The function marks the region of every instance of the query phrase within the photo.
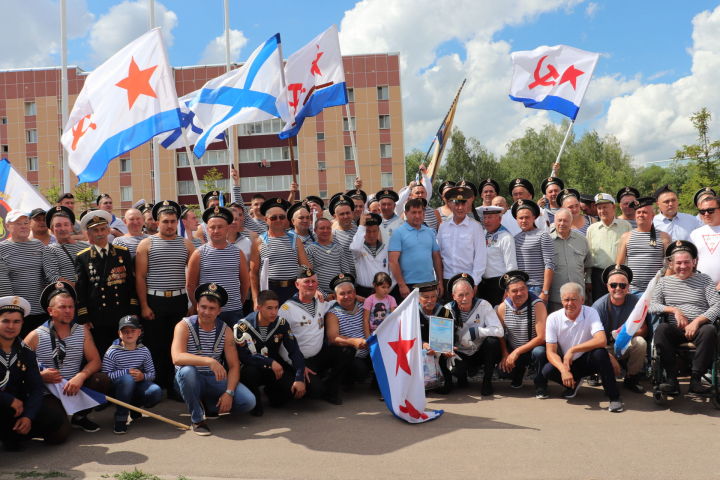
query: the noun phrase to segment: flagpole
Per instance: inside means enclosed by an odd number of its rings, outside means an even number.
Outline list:
[[[224,25],[226,72],[227,74],[231,69],[230,38],[229,0],[224,0]],[[237,142],[236,127],[233,125],[228,128],[227,135],[228,159],[230,164],[239,172],[238,155],[236,155]]]
[[[66,0],[60,0],[60,26],[61,48],[61,116],[62,128],[64,129],[68,119],[68,84],[67,61],[67,42],[66,19]],[[61,145],[62,151],[63,185],[63,192],[71,192],[71,187],[70,170],[69,166],[67,150]]]
[[[564,149],[570,133],[573,127],[575,120],[573,119],[570,123],[567,130],[562,143],[555,162],[553,165],[551,172],[551,176],[555,176],[556,170],[556,166],[559,167],[560,159]]]
[[[158,143],[154,137],[151,142],[153,173],[153,196],[154,202],[159,202],[161,197],[160,184],[160,165],[159,150]],[[149,23],[149,29],[155,28],[155,0],[148,0],[149,15],[148,19]]]
[[[355,138],[355,131],[356,125],[352,120],[348,101],[345,105],[345,109],[348,120],[348,126],[350,135],[352,152],[353,152],[353,156],[355,171],[355,176],[360,178],[360,172],[358,159]]]
[[[297,184],[297,169],[295,163],[294,147],[291,140],[292,137],[288,137],[287,142],[288,140],[288,145],[290,156],[290,162],[292,178],[292,182]],[[295,201],[295,192],[290,191],[292,196],[290,200],[291,202]],[[299,185],[298,188],[299,190]]]

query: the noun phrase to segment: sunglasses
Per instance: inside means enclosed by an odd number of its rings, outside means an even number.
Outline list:
[[[617,288],[621,289],[625,289],[628,285],[627,283],[611,283],[609,284],[612,289],[617,289]]]
[[[281,220],[285,220],[287,218],[286,215],[282,215],[275,215],[268,217],[267,218],[271,221]]]
[[[710,208],[706,209],[699,209],[698,211],[700,215],[710,215],[714,214],[717,209],[718,208]]]

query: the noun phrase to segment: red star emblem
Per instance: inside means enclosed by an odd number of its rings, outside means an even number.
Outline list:
[[[407,359],[407,355],[415,343],[416,339],[408,340],[403,340],[402,335],[401,326],[399,326],[399,337],[397,341],[387,343],[397,355],[396,370],[396,376],[401,367],[408,375],[412,375],[411,369]]]
[[[145,95],[156,98],[158,97],[150,84],[150,79],[158,65],[142,70],[140,70],[133,57],[129,66],[128,76],[115,85],[119,87],[127,90],[129,106],[131,109],[139,95]]]
[[[560,85],[564,83],[569,81],[574,89],[576,89],[576,78],[586,73],[576,68],[572,65],[566,69],[563,73],[561,79],[559,83]]]

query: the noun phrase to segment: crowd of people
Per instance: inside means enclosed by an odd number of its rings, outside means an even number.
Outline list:
[[[149,408],[168,398],[186,402],[195,434],[210,435],[207,419],[233,412],[262,416],[265,404],[275,408],[305,396],[340,406],[343,392],[373,377],[366,340],[413,289],[418,289],[423,349],[440,370],[439,394],[466,387],[481,370],[480,395],[494,395],[493,379],[503,375],[513,388],[523,388],[526,374],[531,373],[537,399],[549,398],[549,380],[563,385],[562,397],[573,398],[586,377],[602,385],[611,413],[624,410],[618,382],[628,391],[642,394],[650,341],[656,344],[665,374],[660,390],[669,395],[681,394],[675,355],[679,346],[691,340],[695,346],[688,391],[703,395],[711,389],[702,378],[716,357],[716,322],[720,314],[720,198],[711,186],[696,193],[697,216],[678,212],[678,196],[668,185],[645,197],[632,186],[587,197],[554,176],[543,180],[538,196],[531,181],[517,177],[504,193],[496,180],[443,182],[435,188],[423,167],[419,180],[397,191],[388,188],[367,196],[358,178],[355,189],[334,195],[328,203],[313,195],[298,201],[254,195],[247,206],[237,185],[229,194],[213,190],[204,195],[201,219],[193,209],[168,199],[150,205],[141,200],[121,217],[114,216],[112,198],[105,193],[76,220],[73,194],[64,192],[50,210],[9,211],[5,220],[9,237],[0,243],[0,436],[6,450],[21,449],[23,439],[39,437],[52,444],[64,442],[73,426],[91,433],[100,429],[87,409],[67,415],[60,400],[49,392],[48,385],[59,384],[64,395],[76,395],[83,385],[135,406]],[[614,337],[657,274],[646,320],[625,350],[615,351]],[[430,317],[452,318],[455,342],[452,351],[435,352],[430,344]],[[117,405],[112,429],[122,435],[141,413]],[[428,206],[433,193],[443,200],[439,209]]]

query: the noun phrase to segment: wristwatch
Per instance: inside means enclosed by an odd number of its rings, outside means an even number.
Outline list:
[[[229,390],[229,389],[224,392],[233,398],[235,394],[234,390]]]
[[[547,295],[549,295],[549,291],[547,290],[542,290],[542,294]]]

